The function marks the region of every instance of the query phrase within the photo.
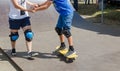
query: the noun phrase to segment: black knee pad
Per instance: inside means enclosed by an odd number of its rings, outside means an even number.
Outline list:
[[[70,30],[63,30],[63,34],[68,38],[72,35],[71,34]]]
[[[63,33],[62,34],[62,29],[61,29],[57,27],[56,26],[55,31],[56,31],[58,35],[62,35]]]
[[[30,41],[28,42],[32,41],[34,35],[32,31],[29,29],[27,29],[24,33],[26,41]]]
[[[12,31],[11,34],[9,36],[11,41],[15,42],[19,37],[19,36],[18,32],[13,33]]]

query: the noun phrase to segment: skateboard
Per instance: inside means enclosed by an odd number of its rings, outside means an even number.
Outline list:
[[[66,62],[69,62],[70,63],[74,61],[78,56],[77,54],[73,54],[69,56],[65,56],[65,55],[68,51],[67,47],[66,49],[62,50],[59,50],[56,55],[59,56],[64,57]],[[60,48],[60,46],[58,46],[57,45],[56,50]]]

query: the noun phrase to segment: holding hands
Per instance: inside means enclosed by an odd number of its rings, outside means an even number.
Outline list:
[[[38,4],[35,4],[31,5],[31,7],[26,11],[31,12],[33,13],[36,12],[35,8],[38,8]]]
[[[31,6],[28,10],[28,12],[32,12],[33,13],[37,11],[46,9],[52,4],[52,0],[48,0],[42,4],[35,4],[31,5]]]
[[[33,13],[37,11],[46,9],[52,4],[52,0],[48,0],[42,4],[38,4],[30,2],[27,0],[26,3],[31,6],[31,7],[27,9],[23,6],[18,3],[17,0],[11,0],[15,8],[22,10],[20,11],[25,11],[32,12]],[[24,2],[23,4],[25,4]]]

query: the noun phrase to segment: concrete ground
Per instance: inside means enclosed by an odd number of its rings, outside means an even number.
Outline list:
[[[2,17],[0,17],[0,45],[5,52],[10,56],[13,61],[15,61],[18,66],[23,69],[23,71],[67,71],[119,71],[120,69],[120,44],[119,46],[120,38],[120,28],[118,27],[114,27],[102,24],[93,24],[89,22],[85,21],[86,20],[81,17],[80,17],[78,13],[75,12],[72,26],[72,32],[74,44],[75,49],[78,55],[78,58],[72,63],[67,63],[63,61],[62,61],[57,57],[54,55],[52,55],[52,53],[55,49],[55,47],[59,45],[59,39],[57,35],[54,30],[55,25],[57,21],[58,15],[52,6],[47,10],[38,12],[34,14],[31,13],[31,19],[32,27],[34,34],[33,47],[33,51],[39,53],[39,55],[34,57],[36,59],[34,60],[28,60],[26,57],[26,49],[24,35],[21,29],[19,32],[19,36],[20,34],[19,40],[17,40],[16,51],[17,49],[17,55],[16,57],[12,57],[10,54],[10,48],[11,50],[10,41],[8,36],[9,34],[8,21],[7,17],[8,9],[7,5],[4,5],[4,7],[1,3],[2,6],[0,6],[0,15],[1,13]],[[65,41],[67,45],[67,40],[65,40]]]
[[[0,71],[17,71],[12,64],[11,64],[9,59],[2,53],[1,48],[0,50]]]

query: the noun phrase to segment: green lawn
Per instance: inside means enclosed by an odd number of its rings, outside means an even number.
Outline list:
[[[77,11],[81,14],[80,15],[92,16],[88,18],[86,18],[86,19],[91,21],[95,23],[99,23],[100,21],[101,15],[101,11],[99,10],[97,5],[95,4],[87,5],[83,4],[79,4],[79,10]],[[118,9],[115,7],[108,6],[105,10],[104,8],[104,23],[107,24],[114,24],[112,25],[116,24],[114,25],[119,24],[120,24],[120,9]]]

